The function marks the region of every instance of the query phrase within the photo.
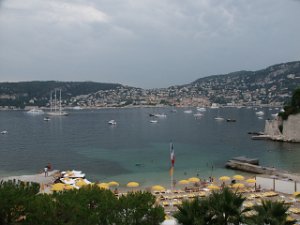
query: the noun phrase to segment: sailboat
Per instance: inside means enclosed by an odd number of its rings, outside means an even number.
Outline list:
[[[53,116],[67,116],[68,114],[67,112],[63,111],[62,112],[61,101],[61,89],[59,89],[59,100],[58,102],[57,99],[57,89],[55,89],[54,92],[54,109],[53,106],[52,91],[50,94],[50,112],[47,113],[48,115]],[[59,106],[57,109],[57,104],[59,102]]]

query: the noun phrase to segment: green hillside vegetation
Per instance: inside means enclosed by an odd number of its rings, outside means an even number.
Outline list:
[[[100,90],[106,90],[115,89],[123,86],[119,84],[104,83],[88,82],[70,82],[48,81],[32,81],[30,82],[4,83],[0,83],[0,95],[6,95],[11,96],[6,98],[0,98],[0,105],[5,106],[14,106],[23,108],[25,105],[44,106],[49,102],[50,92],[56,89],[62,89],[62,98],[65,100],[69,100],[71,96],[85,95],[96,92]],[[34,98],[34,103],[30,103],[28,102]]]
[[[300,87],[293,92],[293,94],[290,103],[285,106],[284,107],[284,112],[280,112],[279,115],[283,120],[285,120],[287,119],[289,115],[296,114],[300,113]]]

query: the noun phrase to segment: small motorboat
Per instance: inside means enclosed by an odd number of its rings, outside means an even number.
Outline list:
[[[222,117],[215,117],[214,119],[217,121],[223,121],[225,119]]]
[[[150,120],[150,123],[158,123],[158,121],[156,120]]]
[[[8,134],[8,131],[4,130],[0,132],[2,135]]]
[[[108,120],[108,124],[112,125],[116,125],[118,123],[114,120],[110,120],[109,122]]]
[[[228,122],[236,122],[236,120],[235,119],[231,119],[229,118],[225,120]]]
[[[52,120],[48,117],[44,117],[43,121],[44,120],[45,121],[49,121]]]

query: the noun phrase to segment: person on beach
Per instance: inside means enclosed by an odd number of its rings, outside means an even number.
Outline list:
[[[48,168],[47,165],[44,169],[44,172],[46,178],[48,175]]]

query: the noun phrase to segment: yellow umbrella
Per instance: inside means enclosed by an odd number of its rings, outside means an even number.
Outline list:
[[[139,186],[139,183],[135,182],[130,182],[127,184],[127,188],[128,187],[134,188]]]
[[[109,189],[109,187],[108,183],[101,183],[96,185],[101,189]]]
[[[65,185],[61,183],[57,183],[53,185],[52,184],[51,190],[54,191],[63,191],[65,186]]]
[[[74,184],[78,187],[81,187],[87,185],[87,183],[83,180],[79,180]]]
[[[244,184],[240,183],[235,183],[237,184],[233,184],[232,187],[235,188],[243,188],[246,186]]]
[[[213,185],[208,185],[207,188],[211,190],[218,190],[221,188],[219,186]]]
[[[200,179],[196,177],[192,177],[188,179],[189,182],[196,183],[200,181]]]
[[[244,180],[244,176],[240,175],[235,175],[232,177],[236,180]]]
[[[162,186],[158,185],[154,185],[153,187],[152,185],[152,190],[155,191],[165,191],[165,188]]]
[[[184,185],[189,184],[189,181],[187,180],[181,180],[178,182],[180,185]]]
[[[64,189],[66,190],[70,190],[74,189],[74,186],[69,185],[65,185]]]
[[[119,186],[119,183],[115,181],[112,181],[107,184],[110,186]]]
[[[222,176],[218,179],[221,181],[226,181],[230,180],[230,177],[226,176]]]
[[[249,183],[256,183],[256,180],[254,179],[247,179],[246,182]]]
[[[293,195],[297,197],[300,197],[300,192],[298,191],[296,192],[294,192]]]

